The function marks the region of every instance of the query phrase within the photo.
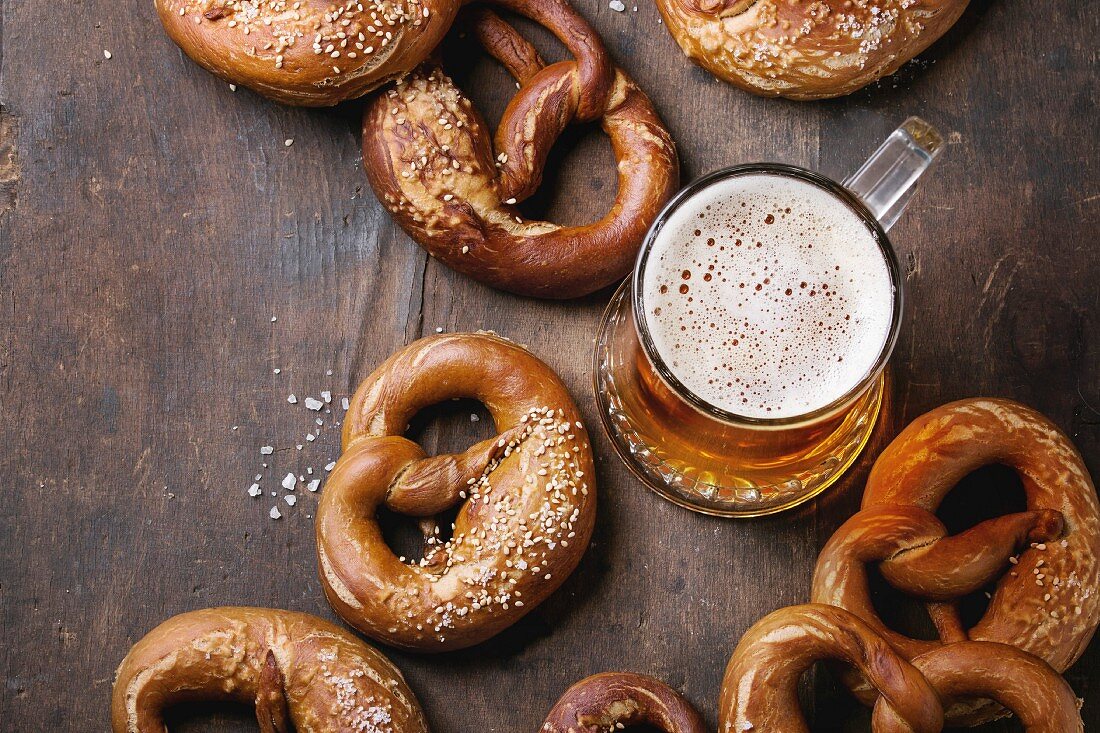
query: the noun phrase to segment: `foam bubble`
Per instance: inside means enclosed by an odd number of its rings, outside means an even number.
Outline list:
[[[736,415],[763,418],[795,417],[823,407],[845,395],[870,373],[890,334],[894,295],[889,270],[874,235],[856,214],[829,192],[799,179],[766,173],[727,178],[695,194],[674,211],[650,249],[642,282],[645,319],[656,350],[677,379],[702,400]]]

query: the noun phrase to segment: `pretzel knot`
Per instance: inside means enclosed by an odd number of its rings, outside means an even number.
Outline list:
[[[1084,727],[1079,711],[1077,698],[1067,682],[1045,662],[1012,646],[990,642],[961,642],[938,648],[914,659],[913,664],[945,702],[978,698],[992,699],[1016,714],[1028,733],[1083,733]],[[892,708],[880,698],[875,704],[872,726],[876,733],[906,733],[910,730]]]
[[[411,237],[445,264],[488,285],[517,293],[550,298],[576,297],[606,286],[625,276],[649,227],[678,184],[678,165],[674,144],[647,97],[621,70],[613,69],[596,33],[565,1],[499,0],[500,4],[544,24],[577,58],[546,66],[531,45],[514,28],[486,10],[473,10],[466,20],[484,47],[514,75],[521,87],[505,111],[493,144],[484,121],[470,102],[434,61],[421,66],[367,106],[363,126],[363,157],[367,175],[379,199]],[[546,159],[555,140],[570,123],[601,119],[617,160],[618,192],[611,210],[597,223],[569,227],[524,218],[514,206],[538,188]]]
[[[747,631],[732,655],[722,682],[719,705],[719,733],[802,733],[809,730],[799,707],[797,688],[800,676],[819,660],[842,660],[859,670],[871,684],[883,706],[893,718],[904,722],[906,733],[937,733],[942,728],[943,712],[939,697],[921,673],[903,658],[869,625],[843,609],[822,605],[808,604],[780,609],[763,618]]]
[[[869,477],[861,511],[840,527],[823,549],[815,570],[812,601],[842,607],[858,615],[908,660],[968,640],[1007,643],[1041,659],[1061,673],[1081,655],[1100,621],[1100,508],[1090,477],[1073,445],[1050,421],[1026,407],[1005,400],[975,399],[948,404],[915,420],[880,455]],[[1027,501],[1027,511],[988,520],[952,537],[933,513],[960,478],[981,466],[999,462],[1016,470],[1021,477]],[[877,563],[887,583],[925,602],[941,639],[936,641],[915,640],[887,628],[874,609],[868,589],[866,563]],[[956,608],[956,599],[997,582],[984,616],[973,628],[965,629]],[[976,724],[1000,715],[1002,710],[986,701],[955,705],[947,712],[950,724]],[[875,696],[866,685],[849,676],[854,691],[870,705]]]
[[[663,683],[651,677],[629,673],[604,673],[591,676],[572,685],[562,696],[551,710],[541,729],[542,733],[608,733],[631,726],[643,726],[652,727],[665,733],[704,733],[706,727],[696,709],[678,693]]]
[[[429,651],[463,648],[485,640],[518,620],[550,595],[576,567],[591,537],[595,511],[594,467],[588,437],[572,399],[552,370],[524,349],[504,339],[480,332],[423,338],[396,353],[367,378],[352,399],[344,428],[344,450],[326,485],[317,513],[318,554],[323,586],[332,606],[347,622],[372,637],[400,647]],[[424,407],[453,398],[475,398],[487,406],[500,433],[458,455],[427,456],[418,445],[402,437],[412,416]],[[396,557],[384,541],[374,513],[380,505],[410,516],[427,517],[461,503],[450,540],[440,541],[433,531],[427,538],[425,556],[417,563]]]
[[[147,634],[131,650],[118,669],[113,690],[111,717],[113,733],[164,733],[163,711],[176,703],[195,700],[236,701],[254,705],[261,733],[291,733],[294,729],[349,733],[356,731],[427,733],[428,727],[416,699],[399,672],[383,655],[333,624],[307,614],[257,608],[226,607],[194,611],[171,618]]]

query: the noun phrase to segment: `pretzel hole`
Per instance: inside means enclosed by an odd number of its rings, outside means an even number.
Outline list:
[[[889,628],[908,637],[921,640],[934,641],[939,639],[938,633],[923,603],[916,599],[896,589],[885,580],[878,568],[877,563],[868,563],[866,567],[869,593],[872,605],[882,622]]]
[[[1027,511],[1027,500],[1023,482],[1015,469],[1002,464],[991,464],[976,469],[963,478],[947,495],[936,512],[937,517],[944,523],[950,534],[958,534],[984,521],[1009,514]],[[989,603],[986,593],[993,593],[995,583],[981,590],[958,599],[958,610],[964,627],[969,628],[977,624],[985,613]]]
[[[163,714],[166,728],[173,733],[198,733],[202,731],[258,731],[255,708],[251,705],[230,701],[193,701],[179,703],[164,709]]]
[[[419,444],[429,455],[460,454],[476,443],[497,435],[494,422],[484,405],[473,399],[457,399],[426,407],[416,413],[410,421],[405,437]],[[424,557],[425,544],[418,518],[406,516],[382,506],[378,510],[377,518],[384,540],[394,553],[410,563],[417,562]],[[453,535],[452,525],[462,506],[461,502],[435,517],[438,528],[436,542],[447,542]]]
[[[603,217],[613,204],[617,190],[617,166],[610,142],[597,123],[571,124],[561,134],[549,152],[541,184],[533,195],[516,206],[528,219],[550,221],[565,227],[594,223]],[[491,133],[495,133],[505,108],[517,91],[515,79],[494,59],[487,54],[472,36],[452,33],[443,44],[444,68],[482,114]],[[498,8],[493,8],[537,47],[540,54],[547,63],[569,58],[553,35],[542,26]]]

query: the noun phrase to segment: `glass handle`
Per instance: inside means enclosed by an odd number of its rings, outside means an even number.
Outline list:
[[[930,168],[943,147],[943,137],[935,127],[918,117],[910,117],[890,135],[861,167],[844,181],[844,185],[863,201],[886,231],[895,224],[911,198],[918,181]]]

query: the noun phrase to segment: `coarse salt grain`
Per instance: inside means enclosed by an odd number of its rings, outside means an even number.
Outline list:
[[[323,407],[324,403],[316,399],[311,397],[307,397],[304,401],[304,405],[307,409],[315,411],[319,410]]]
[[[609,4],[609,8],[617,12],[621,12],[625,11],[626,7],[624,3],[619,0],[612,0]]]
[[[287,495],[283,497],[287,505],[291,506],[295,505],[297,500],[295,495]]]
[[[325,471],[327,472],[331,472],[336,465],[336,461],[332,461],[325,466]]]
[[[287,398],[288,403],[293,404],[297,404],[298,400],[295,394],[290,394]]]
[[[319,489],[320,479],[312,479],[307,485],[307,489],[311,492],[315,492]]]
[[[292,473],[288,473],[284,478],[281,483],[284,488],[288,490],[294,490],[297,480],[296,476]]]
[[[262,446],[260,449],[260,453],[263,455],[269,455],[273,454],[274,450],[273,446]]]
[[[248,494],[253,497],[258,497],[263,493],[259,485],[260,484],[252,484],[248,490]]]
[[[278,520],[282,515],[278,507],[279,506],[273,506],[269,512],[269,516],[273,519]]]
[[[326,390],[321,392],[321,396],[322,400],[326,403],[331,403],[331,399],[332,397],[331,392]]]

